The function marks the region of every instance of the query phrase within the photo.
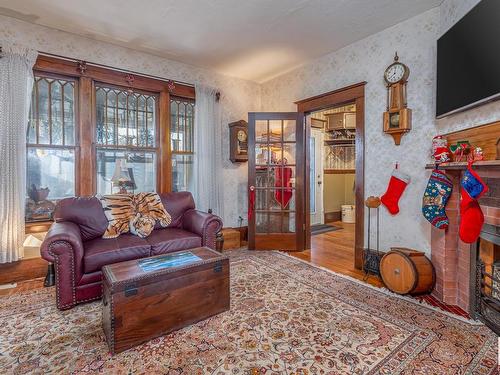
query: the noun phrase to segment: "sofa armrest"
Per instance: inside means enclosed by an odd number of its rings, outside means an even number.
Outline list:
[[[84,249],[79,228],[76,224],[69,222],[55,222],[50,228],[41,246],[41,254],[42,258],[50,262],[54,263],[56,280],[57,308],[62,309],[71,308],[76,303],[75,290],[77,283],[82,277]]]
[[[215,215],[192,209],[190,209],[184,213],[182,220],[183,229],[201,236],[202,240],[202,246],[206,246],[212,249],[216,249],[216,235],[222,228],[223,223],[221,218]]]
[[[74,254],[75,258],[83,259],[83,247],[82,240],[79,228],[76,224],[69,222],[57,222],[52,224],[41,246],[41,254],[44,259],[50,262],[55,262],[55,256],[61,256],[69,247],[57,246],[57,242],[64,242],[68,243],[71,250]]]

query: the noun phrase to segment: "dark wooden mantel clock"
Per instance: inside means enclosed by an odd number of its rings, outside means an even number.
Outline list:
[[[230,132],[230,159],[232,163],[239,162],[244,162],[248,161],[248,126],[247,121],[241,120],[229,124]]]
[[[407,108],[407,82],[410,72],[408,67],[400,62],[396,52],[394,62],[385,70],[384,77],[387,87],[387,108],[383,115],[384,132],[392,136],[396,145],[400,145],[402,135],[411,130],[411,109]]]

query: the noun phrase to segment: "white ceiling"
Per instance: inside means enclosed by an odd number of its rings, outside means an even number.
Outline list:
[[[213,69],[225,74],[259,82],[264,81],[294,68],[312,59],[333,51],[439,5],[442,0],[84,0],[0,0],[0,13],[27,21],[142,51],[189,64]]]

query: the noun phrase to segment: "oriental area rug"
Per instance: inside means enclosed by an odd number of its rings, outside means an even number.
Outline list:
[[[55,306],[54,288],[38,289],[0,298],[0,374],[185,374],[189,375],[204,374],[391,374],[497,374],[497,337],[483,325],[470,323],[464,320],[316,267],[280,252],[252,252],[240,250],[231,253],[231,310],[166,336],[154,340],[114,356],[109,354],[101,326],[101,302],[95,302],[78,306],[68,311],[58,311]]]

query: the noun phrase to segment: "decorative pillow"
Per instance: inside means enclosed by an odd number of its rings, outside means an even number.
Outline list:
[[[155,225],[155,221],[152,217],[143,215],[139,213],[135,213],[137,214],[131,218],[129,223],[130,227],[130,232],[135,235],[140,236],[138,237],[144,238],[150,235],[153,230]]]
[[[130,228],[129,221],[134,215],[133,196],[129,194],[116,194],[112,195],[104,195],[99,197],[101,203],[106,217],[108,221],[108,226],[103,236],[102,237],[106,239],[115,238],[121,234],[129,232]]]
[[[165,228],[171,223],[171,217],[164,207],[160,197],[157,193],[149,192],[145,192],[143,193],[139,193],[134,196],[135,212],[140,214],[144,216],[149,216],[154,220],[158,220],[161,226]]]

